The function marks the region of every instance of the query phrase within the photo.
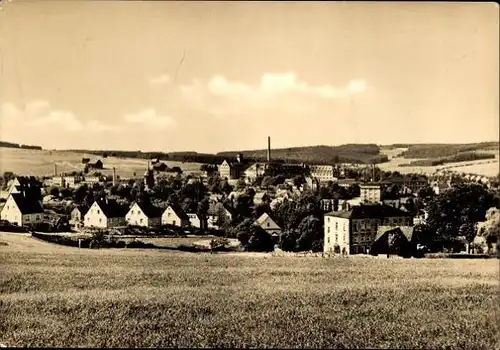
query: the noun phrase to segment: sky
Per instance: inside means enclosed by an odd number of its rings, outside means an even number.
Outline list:
[[[32,1],[13,0],[0,2],[0,140],[37,145],[50,149],[114,149],[171,152],[176,151],[216,152],[230,150],[267,148],[267,135],[272,138],[272,147],[318,145],[338,145],[348,143],[461,143],[499,140],[499,6],[493,3],[433,3],[263,2],[69,1]]]

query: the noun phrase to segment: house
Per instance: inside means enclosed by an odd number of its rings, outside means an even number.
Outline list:
[[[153,163],[153,170],[157,172],[165,172],[168,168],[168,166],[163,162],[155,162],[157,163]]]
[[[116,202],[111,200],[106,199],[104,200],[96,200],[91,206],[87,212],[84,216],[84,226],[88,227],[107,228],[123,226],[125,225],[125,216],[128,210]]]
[[[240,178],[244,175],[245,169],[249,166],[244,160],[242,154],[238,154],[235,161],[228,160],[224,160],[218,168],[221,179],[236,180]]]
[[[333,211],[337,211],[339,207],[339,200],[334,198],[332,199],[322,199],[321,202],[321,207],[324,213],[330,212]]]
[[[125,220],[128,225],[147,227],[157,227],[161,225],[162,209],[159,208],[149,203],[134,202],[130,207],[130,208],[125,216]]]
[[[386,254],[409,255],[411,252],[411,245],[414,229],[412,226],[378,226],[377,232],[370,250],[371,254]]]
[[[253,200],[255,205],[259,205],[260,204],[269,202],[271,198],[270,197],[268,193],[263,191],[264,192],[257,192],[254,196]]]
[[[22,193],[10,193],[0,213],[0,219],[20,226],[24,226],[43,222],[43,217],[44,211],[41,202],[34,197],[26,196]]]
[[[347,210],[334,211],[324,215],[324,253],[330,252],[347,254],[368,253],[375,239],[380,226],[412,226],[413,221],[411,214],[383,204],[376,204],[368,203],[354,206]]]
[[[381,201],[382,189],[380,184],[361,184],[360,187],[360,197],[362,202],[364,202],[377,203]]]
[[[310,166],[309,167],[309,172],[311,177],[317,179],[319,183],[327,183],[330,181],[334,181],[337,179],[334,175],[334,166],[332,165],[312,165]]]
[[[78,229],[84,225],[84,218],[89,209],[89,207],[85,205],[81,205],[76,207],[75,207],[70,214],[70,220],[69,222],[72,228]]]
[[[348,178],[344,178],[342,179],[338,179],[336,183],[338,184],[338,186],[345,188],[347,188],[351,186],[356,184],[357,183],[356,179]]]
[[[264,165],[259,163],[255,163],[248,167],[244,172],[245,179],[247,183],[251,183],[255,181],[256,178],[264,175],[265,171],[265,167]]]
[[[99,176],[89,175],[91,176],[86,176],[84,177],[84,181],[87,185],[91,186],[95,184],[100,183],[102,180],[103,179]]]
[[[189,219],[189,222],[192,227],[198,228],[202,228],[202,220],[201,220],[199,215],[195,213],[188,213],[187,215]]]
[[[168,225],[177,226],[181,227],[188,226],[190,222],[188,216],[180,206],[171,204],[166,208],[161,217],[161,225]]]
[[[83,177],[79,175],[68,175],[60,174],[62,175],[53,176],[52,179],[52,185],[55,186],[66,188],[73,188],[77,187],[78,184],[83,181]]]
[[[219,229],[223,223],[228,222],[228,223],[232,221],[235,215],[230,207],[220,202],[217,203],[212,203],[209,207],[207,214],[207,227],[212,228]]]
[[[9,182],[8,187],[8,194],[15,193],[21,193],[27,197],[31,197],[37,200],[41,200],[41,189],[42,185],[40,181],[38,181],[35,177],[31,176],[30,177],[18,176]]]
[[[267,232],[272,235],[281,235],[282,231],[281,227],[266,213],[264,213],[253,223],[258,226],[259,226]]]

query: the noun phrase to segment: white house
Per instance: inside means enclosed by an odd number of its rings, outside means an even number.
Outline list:
[[[76,206],[72,211],[70,215],[70,220],[69,222],[72,227],[77,229],[84,225],[84,219],[85,215],[88,211],[89,207],[87,206]]]
[[[147,227],[153,227],[161,225],[162,210],[150,204],[146,204],[142,203],[134,202],[125,216],[125,220],[128,225],[140,226]]]
[[[44,211],[41,202],[33,198],[27,197],[20,193],[11,193],[8,197],[5,204],[0,213],[0,219],[8,221],[11,223],[21,226],[43,222],[43,215]]]
[[[177,226],[181,227],[188,226],[190,222],[189,218],[185,212],[179,206],[169,205],[162,214],[161,219],[161,225],[170,225]]]
[[[195,213],[188,213],[187,215],[189,219],[190,224],[192,227],[201,228],[201,220],[199,216]]]
[[[87,212],[84,217],[84,226],[89,227],[106,228],[124,226],[125,224],[125,218],[126,210],[115,202],[108,200],[99,200],[94,202]]]
[[[254,223],[254,224],[259,226],[267,232],[271,234],[277,234],[279,235],[282,231],[281,227],[266,213],[263,213]]]

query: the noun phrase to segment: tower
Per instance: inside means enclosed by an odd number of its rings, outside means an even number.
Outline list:
[[[112,181],[114,187],[116,184],[116,169],[117,168],[113,167],[113,176]]]
[[[54,176],[57,176],[57,165],[58,164],[54,163]]]
[[[271,160],[271,140],[270,136],[268,136],[268,140],[267,155],[267,162],[269,163]]]

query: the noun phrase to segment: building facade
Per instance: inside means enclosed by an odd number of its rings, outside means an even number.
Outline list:
[[[330,212],[324,216],[324,253],[335,253],[353,254],[362,253],[369,253],[372,245],[375,240],[378,228],[383,225],[386,226],[413,226],[413,217],[408,213],[386,205],[380,204],[362,204],[353,207],[349,210],[345,211]]]
[[[162,214],[161,219],[161,225],[168,225],[177,226],[181,227],[188,226],[190,222],[187,215],[180,207],[169,205]]]
[[[21,193],[11,193],[8,197],[0,214],[0,219],[5,220],[13,224],[17,224],[19,226],[26,226],[32,224],[42,223],[44,220],[44,211],[41,202],[33,198],[26,197]]]
[[[161,217],[162,213],[160,209],[151,205],[141,204],[135,201],[131,206],[125,217],[125,220],[128,225],[138,226],[145,227],[156,227],[161,225]]]
[[[334,166],[332,165],[311,165],[310,167],[309,165],[310,176],[317,179],[320,183],[326,183],[330,181],[336,181],[337,179],[334,175]]]
[[[95,201],[84,216],[84,226],[89,228],[93,227],[98,228],[108,228],[124,226],[126,224],[125,219],[125,210],[115,203],[107,200],[100,201]]]
[[[360,186],[360,197],[362,202],[375,203],[377,203],[381,201],[382,193],[382,189],[380,185],[376,184],[363,184],[361,185]]]

